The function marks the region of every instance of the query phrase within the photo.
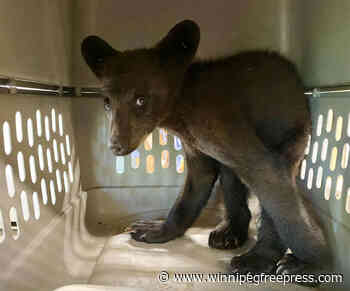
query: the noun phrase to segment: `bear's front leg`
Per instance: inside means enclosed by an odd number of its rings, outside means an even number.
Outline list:
[[[185,185],[183,191],[171,209],[165,222],[157,221],[140,221],[131,225],[131,235],[133,239],[148,243],[163,243],[183,235],[187,229],[191,226],[200,213],[201,209],[205,206],[211,193],[214,184],[217,178],[218,172],[218,166],[215,160],[198,152],[188,151],[185,146],[186,160],[188,171]]]
[[[226,212],[225,219],[215,230],[210,233],[208,243],[210,247],[220,249],[232,249],[240,247],[245,243],[248,237],[248,231],[251,214],[247,202],[247,196],[249,192],[248,188],[244,185],[236,174],[229,168],[221,164],[220,173],[220,184],[223,194]]]

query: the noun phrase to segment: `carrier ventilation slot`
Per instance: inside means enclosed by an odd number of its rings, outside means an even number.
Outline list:
[[[11,138],[11,134],[9,122],[5,121],[3,124],[3,131],[4,147],[4,151],[6,155],[7,155],[11,154],[12,148]]]
[[[11,206],[9,214],[10,222],[10,228],[12,233],[12,237],[15,241],[16,240],[20,237],[20,229],[18,217],[16,208]]]
[[[22,212],[24,221],[28,221],[30,218],[30,213],[27,194],[25,191],[22,191],[21,194],[21,200]]]
[[[5,225],[3,215],[1,209],[0,212],[0,243],[3,243],[5,239],[6,235],[5,229]]]
[[[6,165],[5,170],[6,182],[7,184],[8,194],[12,199],[15,195],[15,186],[13,174],[13,169],[11,165]]]

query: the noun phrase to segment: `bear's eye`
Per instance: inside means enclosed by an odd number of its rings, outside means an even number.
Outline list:
[[[105,111],[110,111],[112,107],[111,106],[109,98],[105,98],[104,101],[104,105]]]
[[[143,106],[145,103],[146,102],[145,97],[138,97],[136,101],[136,105],[139,106]]]

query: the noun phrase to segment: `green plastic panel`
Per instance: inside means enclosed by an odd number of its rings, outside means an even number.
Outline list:
[[[313,130],[309,145],[306,150],[307,154],[302,164],[300,174],[300,179],[305,183],[305,187],[310,191],[310,197],[316,208],[318,208],[327,229],[327,233],[330,241],[330,246],[335,258],[334,265],[334,271],[342,273],[345,281],[344,290],[349,290],[350,286],[349,282],[350,270],[350,251],[349,247],[350,239],[350,167],[349,159],[350,143],[350,94],[328,94],[318,98],[311,97],[310,101],[312,114],[313,126]]]

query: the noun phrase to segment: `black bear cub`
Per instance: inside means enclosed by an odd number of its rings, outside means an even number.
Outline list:
[[[248,227],[251,215],[247,205],[247,194],[254,193],[258,198],[262,207],[257,244],[247,253],[233,258],[231,263],[232,271],[242,273],[315,274],[328,256],[326,239],[319,222],[297,185],[296,178],[311,129],[311,122],[307,99],[304,95],[304,87],[294,65],[276,53],[261,51],[250,51],[215,60],[205,61],[194,61],[200,38],[199,26],[192,21],[186,20],[175,25],[165,37],[152,48],[131,50],[122,52],[116,50],[97,36],[89,36],[82,42],[82,54],[90,68],[101,81],[105,97],[105,108],[110,124],[109,148],[116,155],[127,155],[137,148],[156,127],[166,128],[181,138],[186,155],[188,174],[184,188],[164,223],[145,221],[133,224],[132,236],[135,240],[151,243],[163,243],[181,236],[193,223],[208,200],[215,182],[218,178],[224,193],[225,206],[227,213],[226,221],[210,234],[209,245],[214,248],[237,248],[247,240]],[[288,248],[292,249],[292,254],[285,254]]]

